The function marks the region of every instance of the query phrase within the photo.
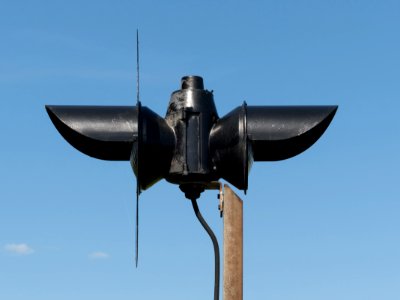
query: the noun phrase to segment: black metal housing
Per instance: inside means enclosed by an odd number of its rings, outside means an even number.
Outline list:
[[[46,106],[47,111],[56,128],[67,141],[78,150],[90,156],[106,160],[130,160],[141,189],[145,190],[164,177],[170,183],[178,184],[188,198],[197,198],[207,185],[221,177],[239,189],[247,190],[248,186],[248,173],[253,161],[273,161],[287,159],[304,151],[319,139],[331,122],[337,110],[337,106],[248,106],[245,102],[220,119],[214,103],[213,93],[204,89],[202,77],[196,76],[184,76],[181,82],[181,89],[172,93],[165,119],[161,117],[145,106]]]

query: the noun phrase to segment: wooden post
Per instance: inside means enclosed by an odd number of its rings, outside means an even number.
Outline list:
[[[224,300],[243,300],[243,201],[231,190],[229,186],[225,184],[224,188],[223,205],[223,221],[224,227],[223,231],[224,247],[224,264],[223,277],[224,281],[223,296]]]

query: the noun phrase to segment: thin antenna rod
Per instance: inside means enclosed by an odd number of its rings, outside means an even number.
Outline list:
[[[139,247],[139,192],[140,194],[139,188],[137,188],[136,197],[136,230],[135,253],[135,263],[137,269],[138,265]]]
[[[139,197],[141,190],[140,192],[139,174],[137,178],[136,197],[136,225],[135,246],[135,262],[136,268],[138,267],[139,245]],[[139,32],[137,28],[136,35],[136,48],[137,80],[137,88],[136,92],[137,96],[137,105],[138,113],[140,116],[140,96],[139,92],[140,88],[139,81]],[[138,151],[137,155],[138,163],[137,161],[138,167],[138,175],[139,173],[139,146],[140,142],[138,139],[138,147],[137,151]],[[140,129],[140,124],[139,127]],[[140,131],[139,134],[140,136]],[[139,140],[139,135],[138,138]]]
[[[139,94],[140,89],[139,72],[139,32],[137,28],[136,35],[136,62],[137,80],[136,84],[137,90],[136,92],[137,96],[137,105],[139,104],[140,100],[140,92]]]

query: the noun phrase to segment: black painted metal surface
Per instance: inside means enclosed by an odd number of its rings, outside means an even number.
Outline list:
[[[46,109],[53,123],[62,136],[73,146],[78,150],[90,156],[101,159],[108,160],[129,160],[132,149],[132,145],[135,138],[134,133],[137,132],[137,112],[136,107],[124,106],[51,106],[47,105]]]
[[[189,199],[198,198],[200,194],[209,183],[223,178],[239,189],[247,190],[248,186],[248,173],[253,161],[273,161],[287,159],[304,151],[319,139],[331,122],[337,110],[337,106],[249,106],[245,103],[219,119],[214,102],[213,93],[204,89],[202,78],[197,76],[187,76],[182,78],[181,89],[172,93],[165,119],[144,106],[46,106],[47,111],[56,128],[67,141],[77,149],[90,156],[107,160],[130,160],[133,169],[139,181],[140,188],[144,190],[163,178],[170,182],[178,185]],[[140,156],[138,156],[138,147],[140,143]]]

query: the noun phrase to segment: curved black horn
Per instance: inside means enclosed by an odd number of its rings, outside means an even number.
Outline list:
[[[223,178],[238,188],[246,190],[248,173],[253,161],[273,161],[286,159],[294,156],[304,151],[317,141],[329,125],[335,114],[338,106],[248,106],[244,105],[235,109],[217,121],[210,134],[210,149],[218,176]]]
[[[137,135],[137,108],[134,106],[55,106],[47,105],[46,109],[53,123],[61,135],[74,147],[85,154],[99,159],[117,161],[129,161],[132,149],[133,142]]]
[[[337,110],[337,106],[247,106],[247,134],[252,146],[253,155],[254,161],[274,161],[286,159],[294,156],[304,151],[316,142],[328,127],[334,116]]]

